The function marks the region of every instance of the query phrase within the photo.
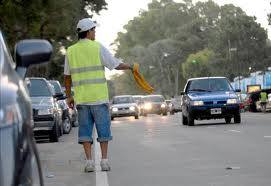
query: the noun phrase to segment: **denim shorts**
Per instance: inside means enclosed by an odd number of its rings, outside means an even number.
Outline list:
[[[99,105],[77,105],[78,115],[79,126],[78,137],[79,135],[78,143],[81,144],[84,142],[88,142],[93,143],[92,132],[93,134],[93,128],[95,124],[98,136],[97,141],[100,142],[104,142],[112,140],[111,132],[110,125],[111,127],[111,122],[109,110],[109,105],[107,104],[101,104]]]

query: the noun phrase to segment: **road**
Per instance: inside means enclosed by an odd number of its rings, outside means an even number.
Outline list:
[[[46,185],[74,186],[75,185],[88,185],[133,186],[209,186],[271,186],[271,163],[270,159],[271,149],[271,113],[246,113],[242,114],[242,124],[225,124],[223,120],[200,121],[196,121],[196,126],[183,126],[181,123],[181,113],[170,116],[160,116],[154,115],[146,117],[142,117],[138,120],[131,118],[118,118],[112,122],[113,140],[110,144],[109,154],[112,170],[107,173],[98,171],[95,173],[82,173],[84,158],[81,146],[77,144],[77,130],[75,127],[72,133],[61,138],[61,142],[57,143],[39,143],[38,147],[40,151],[43,166]],[[99,159],[98,148],[94,149],[94,153],[96,153],[96,159]]]

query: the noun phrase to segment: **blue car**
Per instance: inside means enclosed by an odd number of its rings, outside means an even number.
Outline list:
[[[202,78],[193,78],[188,80],[183,92],[182,93],[182,121],[183,125],[194,126],[194,120],[215,119],[223,119],[224,117],[226,123],[230,123],[233,117],[235,123],[241,123],[240,106],[240,102],[236,93],[241,91],[239,90],[235,90],[234,91],[227,78],[223,77],[206,77]]]

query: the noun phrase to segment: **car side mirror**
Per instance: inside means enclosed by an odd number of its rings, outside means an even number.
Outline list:
[[[237,92],[237,93],[241,92],[241,89],[236,89],[235,92]]]
[[[18,42],[15,47],[15,59],[17,66],[16,65],[16,70],[21,77],[23,78],[25,77],[27,68],[31,65],[36,64],[44,63],[49,61],[52,53],[53,49],[52,45],[46,40],[32,39],[28,40],[23,40]]]
[[[180,91],[180,95],[184,95],[186,93],[182,91],[181,93]]]

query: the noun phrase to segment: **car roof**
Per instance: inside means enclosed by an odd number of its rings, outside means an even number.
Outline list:
[[[121,97],[133,97],[130,95],[121,95],[117,96],[114,96],[114,98]]]
[[[30,80],[43,80],[48,81],[44,78],[40,77],[26,77]]]
[[[222,77],[221,75],[221,77],[217,76],[213,77],[206,77],[192,78],[188,79],[188,81],[194,80],[207,79],[228,79],[226,77]]]
[[[147,97],[164,97],[161,95],[146,95],[148,96],[144,96]]]

